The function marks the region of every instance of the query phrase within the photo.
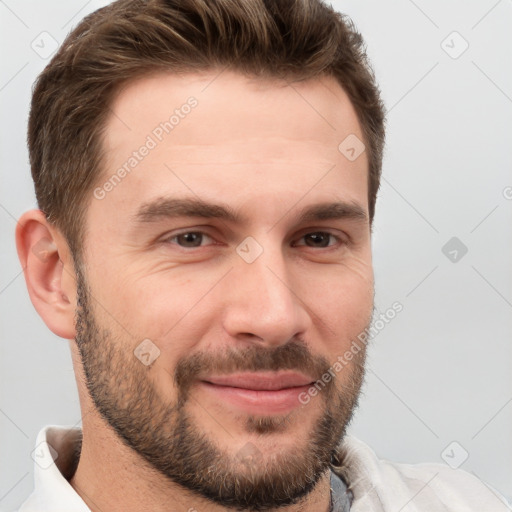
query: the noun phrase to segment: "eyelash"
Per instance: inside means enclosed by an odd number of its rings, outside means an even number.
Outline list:
[[[179,247],[184,250],[193,249],[197,249],[201,247],[205,247],[205,245],[201,245],[196,247],[186,247],[182,246],[175,242],[173,242],[183,235],[194,234],[209,238],[210,240],[214,240],[211,236],[206,233],[202,231],[197,231],[192,230],[188,231],[185,231],[174,235],[163,240],[164,243],[175,245]],[[328,231],[315,230],[317,231],[311,231],[303,234],[299,239],[300,240],[304,239],[307,235],[316,235],[320,234],[329,236],[329,237],[336,242],[325,247],[316,247],[322,249],[331,249],[337,245],[343,246],[346,245],[347,241],[336,235]],[[308,246],[305,244],[300,244],[299,246],[309,247],[314,249],[314,246]],[[215,245],[213,244],[207,244],[210,245]]]

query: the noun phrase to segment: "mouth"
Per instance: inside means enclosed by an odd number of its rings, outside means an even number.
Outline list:
[[[251,413],[268,414],[285,413],[301,405],[299,395],[305,392],[314,383],[314,379],[304,374],[292,371],[284,371],[280,372],[250,372],[204,377],[199,384],[203,390],[216,398],[216,402],[240,410]]]

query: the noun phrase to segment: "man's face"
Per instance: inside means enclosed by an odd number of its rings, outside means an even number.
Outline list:
[[[350,362],[341,358],[369,323],[374,303],[367,193],[368,160],[364,152],[355,161],[337,148],[349,136],[363,139],[354,109],[340,86],[331,78],[292,84],[245,78],[235,73],[213,73],[183,75],[163,75],[142,79],[125,87],[115,99],[105,133],[105,168],[87,210],[87,225],[79,284],[77,338],[89,390],[97,409],[119,436],[159,472],[205,497],[225,505],[256,510],[291,503],[308,493],[329,466],[331,452],[339,441],[355,406],[363,375],[364,348]],[[324,376],[322,383],[310,394],[311,385]]]

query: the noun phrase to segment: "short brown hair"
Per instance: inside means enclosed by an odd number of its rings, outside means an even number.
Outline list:
[[[368,188],[369,216],[373,219],[380,178],[384,140],[384,110],[371,68],[367,60],[362,38],[349,19],[318,0],[119,0],[89,15],[70,33],[53,59],[38,78],[34,88],[28,128],[28,141],[31,167],[39,208],[64,234],[75,257],[80,254],[85,208],[91,191],[100,175],[102,160],[102,138],[112,99],[123,83],[154,72],[192,72],[225,67],[248,75],[298,81],[328,75],[336,79],[348,95],[357,113],[365,139],[369,164]]]

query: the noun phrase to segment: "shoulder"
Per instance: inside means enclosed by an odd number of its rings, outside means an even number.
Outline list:
[[[400,510],[404,512],[412,511],[445,512],[485,511],[490,512],[508,512],[512,510],[498,493],[471,474],[461,470],[455,470],[444,464],[401,464],[378,458],[374,451],[363,442],[351,436],[346,436],[338,449],[339,465],[334,467],[334,471],[344,479],[353,495],[353,505],[351,511],[358,512],[363,510],[390,511]]]

